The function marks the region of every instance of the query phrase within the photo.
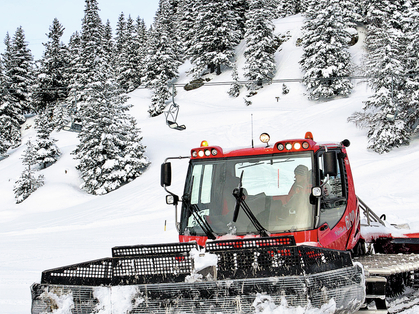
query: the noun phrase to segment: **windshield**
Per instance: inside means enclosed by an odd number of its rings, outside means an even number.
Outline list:
[[[309,203],[309,198],[313,181],[312,172],[313,154],[309,152],[294,154],[284,154],[273,156],[264,156],[218,159],[192,160],[189,169],[182,208],[181,232],[187,235],[205,235],[192,213],[191,205],[196,205],[199,215],[208,222],[214,232],[219,235],[231,233],[236,234],[257,233],[256,229],[244,212],[240,210],[236,224],[232,222],[236,200],[232,193],[234,188],[238,187],[242,175],[242,185],[244,189],[245,201],[262,226],[271,233],[312,229],[314,222],[314,207]]]

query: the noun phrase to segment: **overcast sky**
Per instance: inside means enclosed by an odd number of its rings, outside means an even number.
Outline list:
[[[70,37],[74,32],[81,30],[81,21],[84,15],[85,0],[0,0],[0,53],[3,53],[5,48],[4,41],[7,31],[12,38],[18,27],[22,26],[28,46],[36,60],[41,58],[44,48],[42,44],[47,41],[47,34],[54,18],[58,19],[65,29],[62,41],[67,44]],[[122,11],[127,19],[129,14],[134,19],[138,16],[144,19],[147,27],[153,22],[154,16],[158,6],[158,0],[98,0],[100,12],[99,13],[104,24],[109,18],[113,31],[115,31],[117,20]]]

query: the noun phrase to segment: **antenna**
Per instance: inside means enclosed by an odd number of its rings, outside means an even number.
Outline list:
[[[254,144],[253,133],[253,114],[251,114],[251,142],[252,148],[254,148]]]

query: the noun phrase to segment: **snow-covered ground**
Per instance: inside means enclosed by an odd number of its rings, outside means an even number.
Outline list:
[[[30,313],[31,302],[30,287],[32,283],[39,282],[43,270],[110,256],[112,246],[157,243],[177,242],[177,234],[174,224],[174,208],[165,204],[165,192],[160,186],[160,165],[167,156],[186,156],[205,139],[212,145],[218,145],[225,148],[240,147],[250,147],[252,134],[251,119],[253,114],[253,133],[256,141],[261,132],[269,133],[273,142],[282,139],[303,137],[306,131],[311,131],[317,141],[340,141],[346,138],[352,141],[348,151],[358,196],[379,214],[385,213],[388,219],[400,223],[408,223],[413,230],[419,230],[419,197],[417,193],[419,172],[419,138],[414,138],[410,146],[396,149],[386,155],[379,155],[366,149],[367,144],[366,131],[358,129],[346,119],[355,111],[361,109],[370,92],[365,83],[355,80],[355,87],[350,97],[326,102],[313,102],[307,100],[304,87],[299,83],[287,83],[290,93],[282,96],[282,84],[275,84],[265,87],[255,96],[251,98],[252,106],[245,106],[243,98],[247,93],[244,87],[240,96],[234,99],[227,95],[228,86],[205,86],[190,92],[178,87],[176,101],[180,106],[178,122],[187,126],[185,131],[172,130],[166,126],[164,116],[149,118],[147,111],[150,100],[150,91],[141,88],[131,94],[132,112],[142,130],[143,142],[147,147],[146,155],[153,161],[147,171],[133,182],[107,195],[101,196],[89,195],[79,189],[81,182],[71,153],[78,141],[76,133],[62,131],[52,134],[63,154],[55,164],[41,172],[45,177],[45,185],[18,206],[14,202],[13,185],[22,172],[21,156],[24,145],[10,152],[8,158],[0,161],[0,314]],[[277,21],[277,32],[284,33],[289,30],[292,36],[276,55],[278,70],[277,78],[301,78],[298,62],[302,53],[301,47],[294,45],[300,36],[301,16],[295,16]],[[174,179],[171,189],[181,195],[187,161],[173,161]],[[33,120],[29,119],[23,128],[23,142],[35,136]],[[303,313],[302,309],[267,308],[262,313]],[[359,62],[362,52],[362,42],[350,48],[354,61]],[[222,82],[232,80],[229,71],[211,80]],[[237,51],[239,68],[245,63],[242,54],[244,47],[240,46]],[[180,83],[185,83],[190,79],[184,73],[186,65],[181,68]],[[167,230],[163,229],[167,220]]]

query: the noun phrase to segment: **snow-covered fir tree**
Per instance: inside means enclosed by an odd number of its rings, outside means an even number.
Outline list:
[[[247,20],[246,19],[246,14],[249,9],[249,1],[247,0],[230,0],[230,6],[232,10],[232,17],[233,25],[237,25],[234,27],[239,31],[240,35],[240,40],[243,39],[246,31]],[[274,8],[276,5],[277,7],[277,4],[278,0],[272,0]]]
[[[152,89],[153,93],[150,106],[148,111],[152,117],[161,114],[166,106],[168,100],[172,94],[171,82],[178,77],[178,69],[181,63],[179,53],[180,50],[177,43],[171,35],[170,23],[166,20],[170,18],[170,8],[167,0],[160,0],[160,8],[155,20],[153,27],[148,34],[147,49],[145,61],[143,82],[147,88]]]
[[[394,97],[388,89],[383,88],[379,90],[365,102],[365,109],[370,111],[370,125],[368,131],[368,148],[373,150],[379,154],[391,151],[395,147],[408,144],[410,139],[406,124],[399,114],[396,104],[392,101],[392,97]]]
[[[84,87],[85,83],[83,78],[85,70],[82,66],[82,52],[81,37],[79,33],[75,31],[70,38],[68,46],[69,56],[68,62],[69,64],[67,73],[68,77],[68,97],[66,103],[66,114],[69,116],[74,116],[77,112],[78,108],[77,104],[82,101],[82,96],[80,92]],[[62,125],[66,124],[66,119],[62,119]]]
[[[0,58],[0,157],[5,154],[11,145],[8,139],[10,135],[8,131],[5,127],[6,118],[10,118],[5,116],[3,112],[3,109],[5,105],[6,99],[5,77],[3,72],[3,68],[2,63]]]
[[[294,15],[300,13],[300,0],[278,0],[278,6],[276,15],[279,17],[284,17]]]
[[[342,0],[340,3],[342,10],[343,21],[344,23],[351,33],[355,33],[357,25],[363,22],[363,18],[360,13],[362,11],[361,6],[361,2],[355,2],[351,0]]]
[[[117,25],[116,23],[115,38],[115,55],[116,57],[121,54],[126,41],[126,27],[127,29],[125,15],[122,11],[118,18]]]
[[[139,86],[143,84],[142,79],[144,72],[144,67],[147,45],[147,35],[148,31],[144,20],[138,16],[136,20],[135,29],[136,34],[135,39],[136,43],[134,44],[139,48],[136,48],[137,51],[135,55],[138,71],[138,75],[136,85]],[[180,49],[180,44],[179,47]]]
[[[0,132],[2,140],[1,149],[1,154],[3,154],[10,148],[18,147],[21,143],[21,126],[25,121],[25,119],[21,103],[16,98],[10,89],[12,85],[12,79],[10,72],[13,67],[13,50],[10,36],[7,32],[4,42],[6,47],[2,57],[0,71],[1,76],[0,79]]]
[[[83,109],[89,105],[86,100],[89,98],[87,86],[95,82],[95,72],[102,67],[101,66],[105,59],[103,46],[104,40],[104,26],[99,15],[99,9],[97,0],[85,0],[85,5],[84,16],[82,20],[82,28],[80,36],[80,42],[79,55],[75,56],[71,65],[72,77],[70,81],[70,92],[68,100],[69,104],[73,104],[76,100],[78,108],[74,108],[78,116],[83,116]]]
[[[113,68],[116,66],[115,63],[115,45],[113,37],[112,28],[109,20],[108,19],[104,27],[103,43],[104,59],[105,57],[107,63]]]
[[[55,143],[56,143],[56,139],[51,139],[50,135],[54,128],[54,125],[49,114],[48,113],[52,111],[47,109],[45,112],[38,115],[35,120],[36,140],[33,146],[34,152],[36,159],[37,163],[40,167],[42,169],[46,168],[56,162],[61,154],[60,150],[58,148]]]
[[[343,13],[339,0],[323,0],[321,1],[312,1],[307,9],[305,21],[303,27],[303,33],[302,44],[304,52],[300,63],[304,73],[303,81],[310,93],[309,98],[314,100],[325,99],[329,99],[338,96],[346,96],[350,94],[353,86],[348,78],[351,72],[350,55],[348,51],[348,44],[351,38],[343,19]]]
[[[27,198],[35,191],[44,184],[44,176],[42,175],[35,177],[32,167],[37,163],[36,158],[34,147],[29,139],[26,144],[26,148],[22,156],[22,163],[25,167],[21,175],[14,185],[14,191],[16,203],[21,203]]]
[[[117,72],[117,80],[121,87],[127,92],[131,92],[140,85],[141,67],[141,60],[138,59],[140,45],[134,21],[129,15],[125,25],[125,31],[121,38],[122,39],[118,38],[118,45],[123,38],[124,42],[122,46],[118,48],[119,52],[116,57],[117,65],[116,64]]]
[[[148,158],[144,156],[144,147],[141,143],[141,138],[139,134],[139,130],[135,125],[134,120],[125,112],[130,108],[126,104],[127,98],[118,87],[116,81],[112,78],[111,71],[107,65],[103,64],[95,73],[95,81],[87,87],[88,94],[87,102],[91,105],[84,107],[83,127],[79,135],[80,143],[74,152],[78,164],[76,168],[80,171],[83,181],[82,188],[91,194],[99,195],[108,193],[131,181],[142,174],[149,164]]]
[[[366,125],[368,129],[368,147],[378,153],[389,152],[393,147],[408,144],[410,139],[410,131],[406,124],[404,104],[407,97],[406,80],[405,55],[406,40],[401,27],[401,7],[391,1],[374,1],[369,2],[367,18],[367,36],[365,41],[367,50],[367,54],[365,63],[366,73],[369,78],[369,83],[374,93],[365,103],[362,113],[357,113],[350,119],[361,125]]]
[[[6,49],[10,49],[10,53],[8,53],[7,61],[4,64],[5,75],[9,78],[9,84],[7,88],[16,107],[20,106],[23,114],[29,112],[34,108],[31,108],[31,87],[34,83],[33,68],[33,57],[26,41],[24,31],[22,27],[18,27],[13,37],[10,42],[9,47],[6,46]]]
[[[181,52],[181,56],[185,56],[187,51],[190,49],[193,43],[194,33],[194,26],[198,13],[195,8],[196,1],[192,0],[180,0],[178,8],[178,12],[177,17],[176,24]]]
[[[230,88],[228,92],[229,95],[233,97],[238,97],[240,94],[240,90],[242,87],[242,86],[239,82],[239,77],[236,64],[233,66],[232,75],[233,83],[232,83]]]
[[[192,64],[190,71],[194,78],[198,78],[207,72],[212,73],[221,74],[223,67],[232,67],[234,58],[234,49],[240,41],[242,37],[242,33],[240,29],[240,21],[238,13],[233,6],[231,0],[227,1],[223,0],[203,0],[195,3],[195,8],[198,13],[194,24],[192,40],[186,52],[186,57],[189,58]]]
[[[282,14],[282,0],[265,0],[265,8],[270,11],[271,14],[273,19],[284,17],[285,15]]]
[[[268,84],[272,81],[276,71],[276,66],[274,56],[276,49],[274,42],[274,26],[272,22],[273,16],[269,7],[265,7],[265,0],[250,0],[249,10],[246,15],[247,23],[247,27],[245,36],[246,48],[244,52],[244,56],[246,60],[244,70],[244,76],[253,83],[248,84],[247,88],[251,90],[256,90],[262,87],[264,82]]]
[[[79,73],[85,83],[82,92],[83,98],[78,102],[82,129],[79,135],[80,142],[74,152],[78,164],[76,168],[80,171],[83,181],[82,188],[89,193],[98,195],[110,192],[138,177],[150,163],[144,155],[144,148],[140,142],[139,131],[134,124],[134,120],[125,113],[130,107],[126,105],[127,97],[120,88],[116,80],[114,71],[104,56],[103,41],[103,29],[98,12],[97,2],[93,0],[86,0],[86,6],[81,39],[81,56],[83,65],[90,65],[89,71]]]
[[[403,74],[405,77],[405,83],[403,89],[404,97],[399,97],[399,111],[403,112],[402,116],[409,134],[412,134],[418,131],[419,119],[419,78],[418,74],[419,70],[419,0],[411,0],[405,2],[402,11],[401,33],[400,44],[405,47],[402,64],[403,68]]]
[[[55,110],[68,96],[67,88],[68,84],[66,75],[68,66],[68,54],[67,47],[61,42],[61,38],[65,29],[55,17],[49,29],[49,33],[47,35],[48,41],[44,44],[45,48],[43,56],[39,62],[39,66],[35,72],[36,75],[32,98],[35,105],[36,112],[45,112],[47,107],[51,112],[48,113],[52,119]]]

